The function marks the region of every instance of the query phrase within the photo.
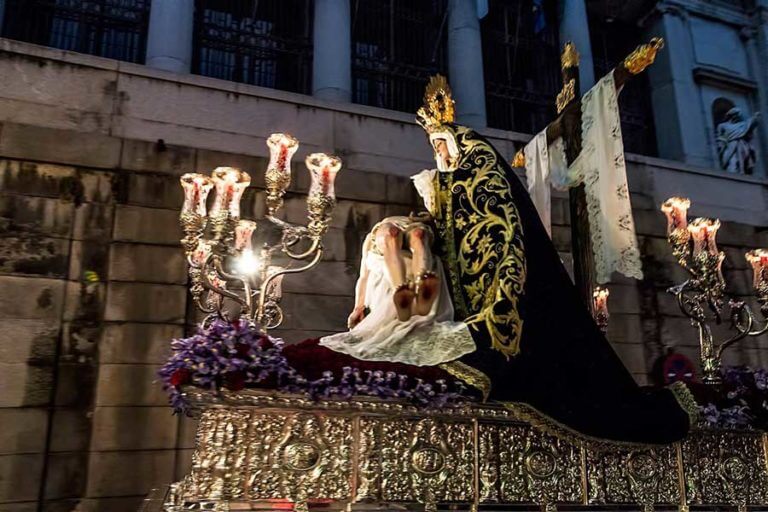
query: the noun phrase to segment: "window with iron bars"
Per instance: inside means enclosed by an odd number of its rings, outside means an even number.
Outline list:
[[[422,103],[424,88],[431,76],[437,73],[447,75],[446,44],[447,0],[352,0],[352,96],[355,103],[414,113]]]
[[[147,31],[151,0],[7,0],[2,31],[4,37],[57,48],[130,62],[143,63],[145,58]]]
[[[618,96],[624,146],[626,151],[651,156],[657,156],[657,148],[649,79],[647,73],[641,73],[626,84]],[[590,23],[591,44],[594,63],[595,75],[598,80],[613,69],[617,65],[638,45],[644,42],[642,31],[634,25],[616,20],[608,22],[592,16]]]
[[[307,94],[311,92],[312,52],[312,20],[313,0],[282,0],[278,1],[238,0],[197,0],[196,4],[193,72],[201,75],[266,87]]]
[[[561,80],[558,35],[554,2],[534,2],[530,0],[490,0],[488,14],[481,21],[487,119],[489,127],[526,133],[536,133],[545,127],[555,116],[555,100],[560,88]]]

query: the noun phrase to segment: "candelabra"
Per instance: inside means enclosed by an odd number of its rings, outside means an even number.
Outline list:
[[[754,271],[754,285],[762,319],[743,301],[725,297],[725,283],[722,272],[722,265],[726,255],[717,248],[716,236],[721,223],[716,219],[698,218],[688,223],[687,212],[691,204],[687,198],[673,197],[663,203],[661,209],[668,221],[667,232],[668,240],[679,263],[691,276],[688,280],[667,290],[675,296],[680,309],[699,331],[700,353],[704,383],[719,385],[722,354],[728,347],[743,339],[768,332],[768,249],[758,249],[747,252],[745,256]],[[722,323],[723,313],[728,309],[734,334],[718,344],[714,339],[710,325],[713,320],[717,324]]]
[[[215,168],[210,177],[195,173],[187,173],[180,178],[185,197],[180,219],[184,234],[181,242],[187,258],[192,297],[197,307],[208,315],[204,321],[217,317],[230,320],[241,316],[264,330],[278,327],[284,318],[280,304],[282,296],[282,280],[285,275],[303,272],[315,266],[321,259],[323,252],[322,239],[328,229],[335,202],[334,181],[342,163],[337,157],[320,153],[311,154],[305,160],[311,176],[311,184],[307,201],[308,226],[295,225],[274,217],[282,206],[285,193],[291,182],[291,160],[298,147],[298,140],[286,134],[272,134],[267,141],[270,153],[270,159],[265,175],[267,215],[258,222],[240,217],[240,201],[250,182],[250,176],[239,169],[225,167]],[[277,242],[264,241],[260,248],[254,250],[253,233],[272,231],[278,231]],[[216,191],[211,210],[207,210],[207,198],[212,189]]]

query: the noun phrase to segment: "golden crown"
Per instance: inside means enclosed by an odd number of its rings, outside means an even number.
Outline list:
[[[454,122],[455,117],[454,106],[454,101],[451,96],[451,90],[444,76],[439,74],[431,77],[424,94],[424,105],[417,112],[417,120],[422,127],[429,133],[436,131],[441,126],[445,124]]]

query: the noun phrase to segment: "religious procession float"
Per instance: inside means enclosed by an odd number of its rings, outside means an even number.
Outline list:
[[[382,219],[365,238],[349,331],[288,345],[268,334],[282,322],[281,281],[314,267],[323,257],[323,241],[335,206],[334,181],[343,163],[336,157],[315,152],[305,159],[312,179],[307,198],[308,224],[294,225],[278,218],[299,141],[286,134],[274,134],[267,141],[271,157],[266,173],[267,215],[257,221],[241,219],[239,201],[251,178],[239,169],[218,168],[209,176],[189,173],[181,178],[186,197],[181,215],[192,297],[205,317],[194,336],[173,341],[173,354],[160,372],[175,411],[200,417],[191,471],[167,491],[161,508],[169,512],[188,510],[358,509],[545,510],[768,510],[768,471],[766,447],[768,372],[721,368],[722,353],[736,341],[768,331],[768,249],[748,252],[760,311],[727,296],[721,268],[725,257],[715,244],[719,221],[703,218],[687,221],[688,200],[673,197],[660,206],[667,219],[670,248],[690,278],[669,290],[699,333],[703,382],[689,385],[681,380],[666,388],[638,387],[603,335],[608,318],[604,285],[614,272],[641,279],[642,271],[629,199],[617,99],[621,86],[652,63],[663,41],[656,39],[638,48],[582,98],[578,98],[578,53],[567,44],[562,57],[564,87],[557,100],[558,118],[524,148],[510,165],[482,135],[454,122],[454,105],[447,82],[440,75],[430,80],[418,118],[434,151],[437,169],[419,172],[412,180],[425,205],[422,212]],[[569,189],[575,238],[575,286],[548,235],[550,185]],[[715,340],[710,324],[730,320],[734,334],[727,340]],[[514,166],[526,168],[528,188],[514,175]]]

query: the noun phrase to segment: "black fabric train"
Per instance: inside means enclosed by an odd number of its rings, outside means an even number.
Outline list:
[[[437,135],[453,136],[459,152],[453,171],[438,173],[440,209],[436,221],[442,244],[438,248],[451,284],[457,319],[468,323],[478,349],[459,360],[489,377],[491,399],[525,404],[519,410],[560,432],[613,441],[647,444],[661,444],[677,441],[686,435],[696,407],[686,389],[647,389],[638,386],[595,323],[573,284],[540,220],[528,193],[511,168],[487,140],[469,128],[446,123]]]

